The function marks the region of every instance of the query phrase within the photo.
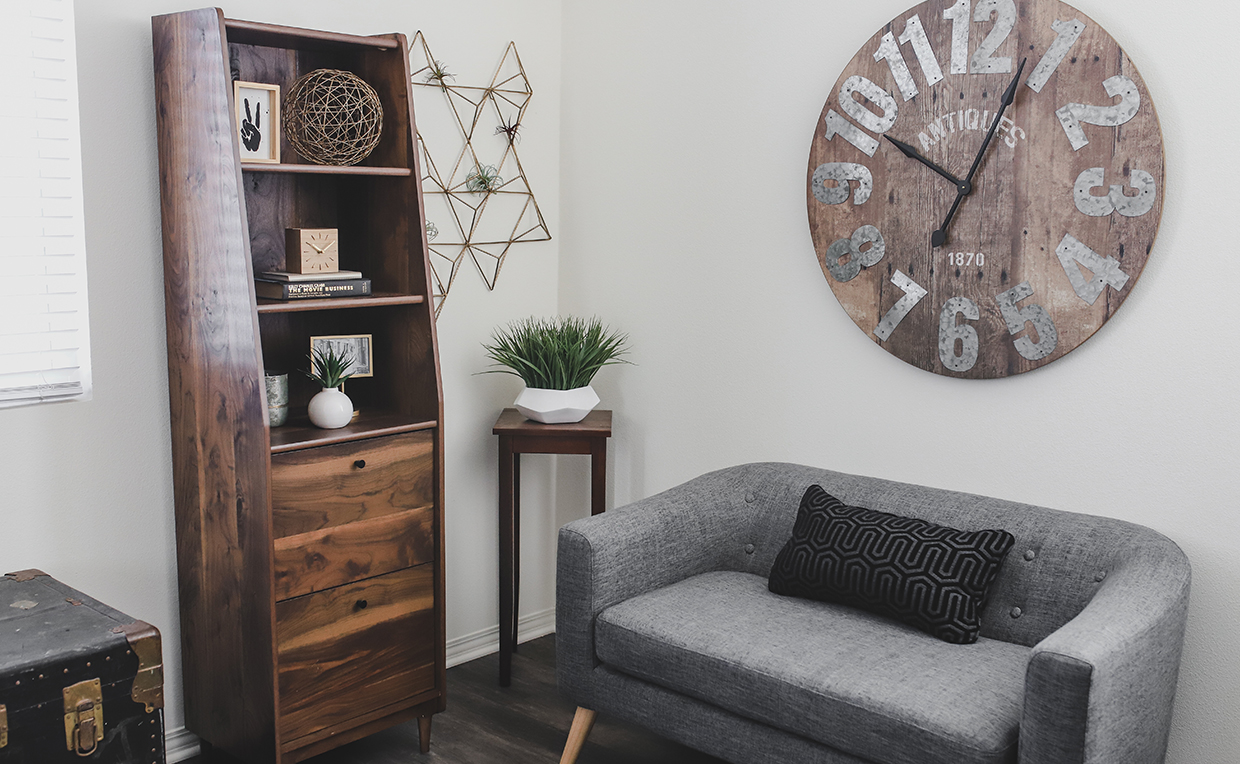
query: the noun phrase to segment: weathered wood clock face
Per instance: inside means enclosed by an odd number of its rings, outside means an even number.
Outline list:
[[[863,46],[840,76],[822,112],[810,151],[808,207],[811,231],[820,265],[838,300],[856,324],[889,353],[922,369],[950,376],[991,379],[1026,372],[1055,361],[1093,335],[1126,300],[1148,258],[1160,220],[1164,189],[1163,140],[1150,95],[1128,56],[1100,26],[1070,5],[1052,0],[929,0],[897,16]]]

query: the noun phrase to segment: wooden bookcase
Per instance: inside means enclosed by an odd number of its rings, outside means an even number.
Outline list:
[[[434,323],[406,40],[400,33],[363,37],[226,19],[218,8],[153,17],[179,589],[186,724],[205,744],[256,764],[297,762],[390,725],[418,718],[423,752],[429,747],[431,715],[445,708],[442,389]],[[379,92],[384,112],[382,140],[358,167],[330,167],[304,163],[286,142],[280,164],[241,164],[234,115],[232,79],[279,84],[284,93],[297,77],[316,68],[346,69],[360,76]],[[283,302],[255,299],[254,273],[282,266],[284,231],[289,227],[338,227],[341,265],[372,278],[374,297]],[[340,431],[311,427],[304,408],[316,390],[303,374],[311,335],[372,334],[375,376],[345,384],[361,415]],[[281,428],[267,426],[264,368],[290,372],[290,421]]]

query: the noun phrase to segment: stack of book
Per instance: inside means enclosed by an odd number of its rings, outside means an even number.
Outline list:
[[[328,273],[300,274],[281,271],[265,271],[255,277],[255,292],[258,297],[278,300],[313,299],[340,297],[362,297],[371,295],[371,280],[363,277],[359,271],[340,271]]]

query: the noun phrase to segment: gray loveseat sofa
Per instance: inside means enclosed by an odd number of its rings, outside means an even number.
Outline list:
[[[559,534],[557,582],[557,670],[560,687],[579,707],[562,762],[574,761],[597,713],[615,715],[736,764],[1153,764],[1164,760],[1190,588],[1190,564],[1173,541],[1132,523],[789,464],[752,464],[717,471],[642,501],[569,524]],[[773,560],[790,535],[802,492],[815,482],[847,503],[966,529],[1006,528],[1017,540],[993,585],[976,644],[951,645],[893,620],[848,607],[773,595],[766,586]]]

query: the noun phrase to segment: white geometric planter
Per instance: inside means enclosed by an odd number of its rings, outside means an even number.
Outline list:
[[[517,398],[514,404],[518,411],[528,418],[539,422],[551,424],[579,422],[595,407],[599,404],[600,400],[591,386],[587,386],[569,390],[557,390],[533,388],[525,388]]]
[[[308,406],[308,414],[311,421],[315,426],[324,429],[335,429],[343,427],[351,421],[353,413],[353,406],[349,397],[340,390],[335,388],[324,388],[312,398]]]

